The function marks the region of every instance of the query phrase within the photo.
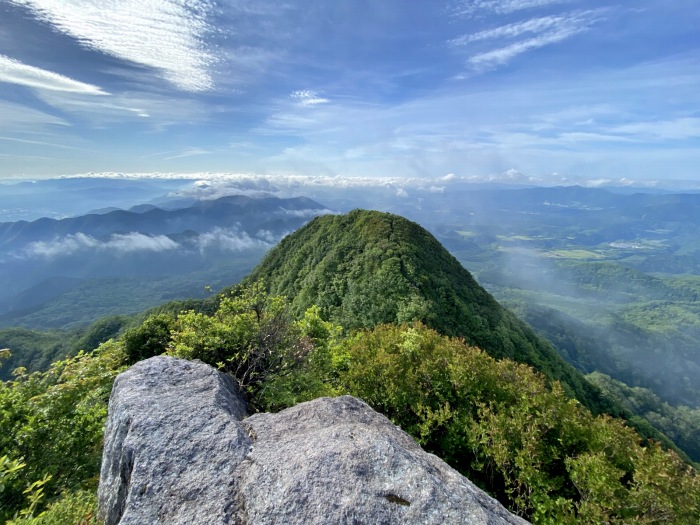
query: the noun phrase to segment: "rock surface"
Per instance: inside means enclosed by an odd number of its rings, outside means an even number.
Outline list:
[[[158,357],[139,362],[116,378],[110,399],[98,495],[100,514],[107,524],[185,524],[230,523],[232,500],[238,466],[249,451],[250,441],[239,422],[245,415],[245,405],[230,380],[208,365],[166,357]]]
[[[413,439],[367,405],[351,396],[318,399],[275,414],[257,414],[245,419],[245,404],[230,381],[208,365],[160,356],[138,363],[117,378],[110,401],[99,492],[99,512],[107,525],[150,524],[328,524],[441,523],[502,525],[528,523],[513,515],[438,458],[423,451]]]

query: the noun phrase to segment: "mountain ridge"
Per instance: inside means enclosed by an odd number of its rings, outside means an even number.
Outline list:
[[[260,229],[268,220],[263,216],[267,214],[273,215],[282,212],[301,212],[305,210],[327,210],[324,206],[306,197],[298,197],[287,199],[272,197],[255,198],[239,195],[224,197],[209,201],[200,201],[191,207],[171,210],[154,207],[146,211],[115,210],[107,213],[96,213],[61,219],[43,218],[32,221],[20,221],[0,223],[0,246],[10,250],[20,244],[48,239],[53,236],[83,234],[101,237],[110,234],[137,231],[141,233],[163,235],[180,233],[183,229],[210,228],[214,219],[218,221],[234,221],[259,216],[252,226],[243,229],[252,230],[256,226]]]
[[[312,305],[318,305],[323,316],[349,329],[367,329],[383,323],[405,323],[417,319],[444,335],[460,337],[497,358],[508,358],[530,365],[552,379],[559,380],[571,396],[575,397],[595,413],[605,412],[618,413],[617,408],[603,397],[602,393],[559,356],[552,346],[496,301],[426,229],[399,216],[376,211],[354,210],[347,214],[318,217],[293,234],[286,237],[270,251],[246,280],[250,282],[262,279],[273,295],[285,295],[290,299],[293,313],[299,314]]]

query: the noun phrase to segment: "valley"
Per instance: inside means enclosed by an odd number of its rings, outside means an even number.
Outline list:
[[[78,333],[105,316],[133,316],[169,301],[204,298],[243,279],[279,240],[317,214],[344,212],[354,208],[373,208],[400,214],[428,228],[487,291],[550,342],[562,358],[584,374],[600,373],[631,388],[646,390],[658,398],[651,406],[628,405],[636,415],[654,421],[657,428],[673,436],[696,461],[700,458],[696,437],[700,429],[700,240],[699,194],[649,193],[616,193],[608,190],[573,187],[533,188],[457,188],[444,193],[414,187],[398,200],[392,186],[369,192],[308,188],[311,197],[289,202],[289,192],[267,186],[271,192],[253,192],[253,197],[221,197],[203,201],[179,195],[146,199],[132,211],[108,209],[101,213],[60,220],[0,224],[0,240],[5,248],[0,270],[6,289],[0,298],[0,326],[43,331],[48,329]],[[682,429],[670,415],[675,411],[684,414]],[[9,345],[8,332],[0,330],[0,347]],[[70,350],[62,347],[45,355],[59,356]],[[48,363],[19,357],[19,363]],[[608,392],[622,402],[621,389]],[[1,372],[7,377],[13,362]],[[613,383],[597,381],[605,389]]]

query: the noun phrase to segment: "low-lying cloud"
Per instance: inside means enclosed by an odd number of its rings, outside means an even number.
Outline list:
[[[177,242],[165,235],[149,235],[137,232],[132,232],[125,234],[113,234],[105,241],[81,232],[51,239],[47,241],[36,241],[28,244],[19,255],[24,258],[41,258],[50,259],[98,252],[103,253],[128,254],[140,252],[156,253],[179,250],[183,252],[199,251],[202,255],[207,250],[218,250],[238,252],[254,248],[268,247],[279,241],[282,236],[276,235],[267,230],[262,230],[253,237],[237,228],[225,228],[217,227],[207,232],[199,234],[181,242]],[[304,212],[313,210],[291,211],[294,215],[305,216]]]
[[[165,235],[151,236],[136,232],[124,234],[112,234],[106,242],[80,232],[56,238],[49,241],[36,241],[28,244],[24,249],[24,256],[35,258],[37,257],[52,258],[73,255],[83,251],[112,251],[121,253],[142,252],[160,252],[177,249],[182,246]]]
[[[208,249],[216,249],[236,252],[254,248],[269,246],[268,241],[250,237],[247,233],[239,231],[235,229],[215,228],[209,232],[199,235],[195,242],[200,252],[203,252]]]

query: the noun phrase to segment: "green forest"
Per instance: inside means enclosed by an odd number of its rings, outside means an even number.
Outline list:
[[[45,366],[25,358],[11,363],[15,370],[0,387],[0,518],[11,523],[97,523],[95,491],[99,472],[102,434],[112,382],[118,373],[134,362],[163,353],[187,359],[200,359],[233,376],[254,411],[276,411],[319,396],[349,394],[361,398],[411,434],[426,450],[435,453],[517,513],[536,524],[597,523],[686,524],[700,520],[700,478],[688,457],[668,440],[689,433],[697,414],[689,412],[686,423],[679,423],[670,406],[642,389],[631,389],[601,375],[586,375],[567,363],[548,342],[493,299],[431,235],[417,225],[394,215],[357,211],[346,215],[317,218],[273,249],[243,284],[205,300],[173,303],[132,318],[109,319],[55,348],[49,335],[42,345],[45,360],[81,349],[86,351],[54,362],[48,369],[33,371],[16,366]],[[23,333],[15,333],[16,339],[5,339],[3,357],[10,358]],[[664,428],[665,437],[650,425],[649,420]]]

